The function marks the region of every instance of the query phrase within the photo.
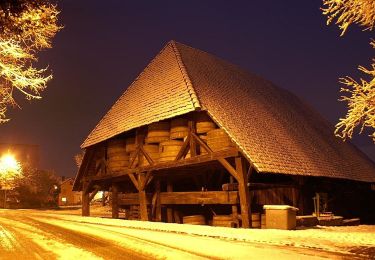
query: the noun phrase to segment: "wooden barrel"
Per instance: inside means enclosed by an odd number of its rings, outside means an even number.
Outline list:
[[[174,140],[178,139],[182,139],[188,135],[189,134],[188,121],[187,119],[183,118],[176,118],[178,119],[173,119],[171,122],[170,135],[170,139]]]
[[[266,215],[265,214],[261,214],[261,228],[264,229],[266,228]]]
[[[197,118],[196,126],[196,130],[198,134],[204,134],[216,128],[216,125],[206,113],[200,113]]]
[[[134,137],[128,137],[130,138],[126,138],[126,152],[130,153],[135,151],[136,150],[135,139]]]
[[[183,141],[171,140],[169,141],[165,141],[160,143],[159,150],[160,153],[159,162],[173,161],[176,157],[180,150],[184,142]]]
[[[205,217],[202,215],[193,215],[189,216],[184,216],[183,219],[183,224],[200,225],[205,225],[206,221],[205,223]]]
[[[129,156],[126,152],[125,140],[123,139],[113,139],[115,140],[111,140],[108,142],[107,151],[107,166],[109,171],[111,172],[115,172],[115,173],[124,171],[129,165]]]
[[[163,141],[169,140],[170,132],[170,126],[169,122],[157,122],[150,124],[148,127],[148,131],[147,136],[145,140],[145,142],[149,144],[152,143],[159,143]]]
[[[252,228],[261,228],[261,217],[260,213],[254,213],[251,215],[252,223]]]
[[[114,154],[122,153],[126,152],[126,144],[125,139],[113,139],[108,141],[107,150],[107,156],[111,156],[109,155]]]
[[[147,145],[143,145],[144,150],[146,151],[153,161],[155,164],[159,159],[159,145],[151,144],[145,144]],[[149,165],[149,163],[143,154],[141,158],[141,162],[140,164],[141,166],[145,166]]]
[[[232,147],[234,147],[234,145],[230,138],[223,129],[216,129],[209,131],[207,134],[207,145],[214,151],[218,151],[226,149]]]
[[[228,227],[234,227],[235,225],[235,223],[232,215],[214,215],[213,217],[212,224],[213,226]]]

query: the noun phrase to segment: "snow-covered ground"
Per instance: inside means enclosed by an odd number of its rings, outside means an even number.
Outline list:
[[[144,229],[186,234],[218,238],[228,240],[260,243],[281,246],[290,246],[344,253],[353,253],[366,255],[371,253],[375,259],[375,225],[367,225],[335,227],[319,226],[312,228],[301,228],[291,231],[266,229],[238,229],[217,227],[189,225],[172,224],[149,222],[120,220],[100,218],[86,218],[81,221],[93,223],[112,224],[140,229]],[[105,207],[92,207],[92,215],[110,217],[110,209]],[[71,214],[80,214],[80,210],[68,212]]]
[[[320,227],[290,231],[279,230],[239,229],[217,227],[173,224],[124,220],[95,217],[79,217],[80,210],[47,211],[21,210],[15,211],[0,211],[0,238],[2,249],[0,247],[0,260],[2,254],[12,252],[17,235],[27,246],[28,239],[36,246],[42,259],[53,259],[60,258],[71,259],[75,256],[88,259],[100,258],[109,259],[161,258],[174,259],[207,258],[222,259],[268,259],[276,257],[283,259],[302,259],[341,258],[350,259],[354,257],[375,258],[375,226],[369,226],[363,225],[351,227]],[[110,210],[103,208],[98,210],[94,207],[92,211],[93,215],[110,215]]]

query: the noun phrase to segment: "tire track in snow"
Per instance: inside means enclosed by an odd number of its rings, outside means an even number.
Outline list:
[[[112,243],[98,236],[98,232],[96,231],[96,235],[91,235],[80,232],[73,229],[69,229],[62,226],[52,224],[54,223],[49,223],[45,222],[33,217],[26,217],[23,221],[38,227],[38,229],[47,232],[52,233],[58,238],[76,246],[87,251],[91,252],[96,255],[102,257],[106,259],[119,259],[120,256],[122,260],[123,259],[149,259],[149,255],[143,255]]]
[[[316,255],[317,251],[302,251],[297,249],[291,248],[286,249],[282,247],[262,245],[251,243],[232,241],[219,240],[213,238],[178,234],[155,231],[113,226],[109,225],[83,222],[78,222],[74,220],[69,220],[53,219],[48,216],[34,216],[43,222],[50,222],[54,225],[64,226],[73,229],[78,228],[85,232],[92,232],[93,230],[102,231],[102,233],[111,234],[119,238],[143,242],[145,246],[144,249],[151,252],[157,252],[157,248],[164,247],[172,251],[190,254],[190,257],[194,257],[209,259],[259,259],[258,255],[266,256],[267,259],[278,257],[282,259],[299,259],[303,256],[312,259],[326,259],[327,255]],[[168,258],[176,259],[176,255],[166,254],[165,257]],[[186,259],[181,254],[178,259]],[[340,258],[330,255],[330,259]],[[147,247],[150,244],[150,248]]]
[[[35,227],[35,224],[25,222],[26,217],[21,217],[13,215],[12,216],[0,217],[0,224],[15,235],[16,239],[19,243],[15,247],[13,251],[6,254],[12,257],[9,257],[4,254],[4,259],[14,259],[18,257],[22,259],[70,259],[74,258],[87,259],[102,259],[89,252],[83,250],[63,241],[55,236],[51,233],[45,232]]]
[[[0,259],[12,259],[16,258],[25,259],[56,259],[55,255],[45,250],[28,238],[23,235],[23,231],[18,229],[13,225],[11,225],[7,218],[0,218],[1,233],[5,235],[5,241],[2,239],[0,251]],[[6,244],[4,248],[3,240]]]
[[[44,225],[48,224],[53,226],[57,226],[61,228],[73,230],[80,230],[80,231],[94,236],[99,234],[103,234],[102,239],[105,239],[113,241],[122,247],[128,250],[134,251],[138,254],[144,255],[150,258],[150,256],[154,259],[164,258],[171,259],[224,259],[222,258],[214,257],[209,254],[205,254],[175,246],[170,243],[157,242],[156,239],[147,239],[136,235],[126,234],[120,231],[114,230],[117,229],[123,230],[122,228],[110,227],[94,224],[74,222],[63,220],[59,220],[48,218],[33,216],[34,221],[40,221]],[[159,232],[149,231],[157,236]],[[138,230],[131,230],[134,234]],[[143,232],[139,230],[140,233]]]

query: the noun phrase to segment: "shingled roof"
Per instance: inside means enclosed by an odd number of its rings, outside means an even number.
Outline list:
[[[170,118],[197,110],[206,110],[216,123],[226,131],[242,152],[252,163],[258,172],[342,178],[375,183],[375,164],[350,143],[345,143],[333,135],[333,127],[315,111],[293,94],[274,85],[270,82],[225,61],[207,53],[171,40],[151,62],[129,87],[98,124],[83,143],[82,148],[86,148],[129,130],[158,121]]]

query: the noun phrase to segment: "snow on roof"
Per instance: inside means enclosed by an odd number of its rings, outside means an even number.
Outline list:
[[[82,148],[86,148],[122,133],[150,123],[178,116],[196,110],[206,110],[218,125],[226,131],[242,152],[252,163],[258,172],[313,176],[319,176],[348,179],[375,183],[375,164],[351,144],[335,137],[333,133],[333,127],[319,114],[293,94],[274,85],[272,83],[212,55],[171,40],[164,48],[150,63],[107,113],[82,144]]]

